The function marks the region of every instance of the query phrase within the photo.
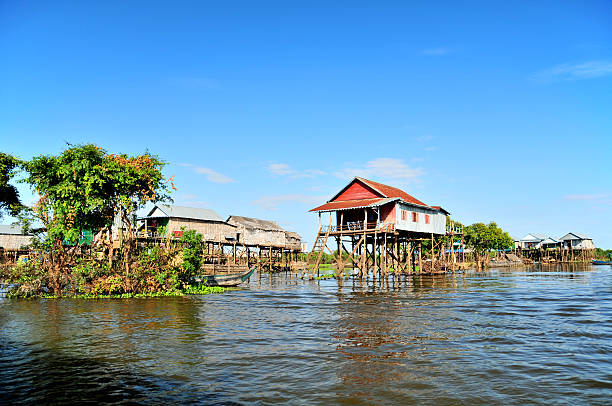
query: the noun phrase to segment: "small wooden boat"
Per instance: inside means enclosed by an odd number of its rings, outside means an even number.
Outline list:
[[[592,260],[592,264],[595,265],[612,265],[612,261],[606,261],[596,260]]]
[[[9,294],[10,293],[17,289],[20,286],[17,284],[0,284],[0,298],[6,298]]]
[[[252,274],[253,274],[257,267],[253,267],[253,268],[244,272],[240,273],[219,274],[211,275],[205,275],[194,278],[195,282],[200,283],[204,283],[208,286],[222,286],[227,287],[236,286],[243,282],[249,280]]]

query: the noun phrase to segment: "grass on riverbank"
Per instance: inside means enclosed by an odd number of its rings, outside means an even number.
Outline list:
[[[33,299],[37,298],[54,299],[62,298],[77,299],[115,299],[138,298],[174,297],[179,297],[193,295],[220,294],[234,289],[233,288],[214,286],[207,286],[203,284],[199,284],[197,285],[190,285],[181,290],[141,293],[100,294],[88,293],[83,293],[71,294],[60,296],[44,293],[40,295],[35,295],[27,297]],[[8,293],[7,297],[12,298],[24,298],[21,296]]]

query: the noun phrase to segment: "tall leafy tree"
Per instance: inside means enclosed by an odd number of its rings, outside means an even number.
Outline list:
[[[70,147],[57,156],[41,155],[24,164],[29,174],[27,180],[36,190],[40,198],[33,208],[35,215],[45,226],[47,233],[44,243],[47,257],[45,262],[48,266],[50,280],[57,294],[60,290],[60,277],[70,278],[67,267],[72,261],[84,231],[96,231],[111,228],[116,215],[120,215],[128,235],[125,251],[123,256],[127,272],[129,268],[133,241],[133,228],[130,218],[131,213],[149,201],[167,199],[168,186],[161,173],[164,163],[156,157],[148,153],[137,157],[122,155],[107,154],[105,150],[92,144]],[[112,239],[110,245],[109,258],[113,258]]]
[[[16,215],[22,206],[19,197],[19,193],[16,187],[10,183],[20,166],[20,160],[10,155],[0,152],[0,218],[7,213],[12,215]]]
[[[493,250],[502,250],[512,248],[514,242],[512,238],[508,233],[503,231],[495,222],[491,222],[486,225],[483,223],[476,223],[464,228],[465,241],[466,245],[474,250],[476,258],[478,264],[483,264],[486,257],[486,252]]]

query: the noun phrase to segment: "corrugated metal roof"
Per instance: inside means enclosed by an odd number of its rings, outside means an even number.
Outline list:
[[[317,207],[309,211],[315,212],[320,211],[333,211],[351,209],[358,208],[375,207],[397,199],[379,198],[375,198],[371,199],[350,200],[330,202]]]
[[[561,241],[576,240],[590,240],[592,239],[588,237],[583,234],[579,233],[571,232],[567,234],[560,238]]]
[[[271,221],[245,217],[241,216],[231,216],[226,220],[230,224],[244,226],[245,228],[252,229],[257,229],[269,231],[286,231],[275,223]]]
[[[556,244],[560,243],[560,241],[555,239],[551,237],[549,237],[540,242],[542,243],[540,244]]]
[[[406,202],[422,206],[427,206],[426,204],[410,195],[400,189],[387,185],[369,180],[360,177],[356,177],[356,179],[364,183],[372,188],[376,190],[383,195],[388,198],[400,198]]]
[[[206,209],[171,205],[157,204],[156,207],[158,208],[169,217],[174,218],[180,218],[200,220],[207,221],[215,221],[222,222],[224,221],[214,210],[210,209]],[[149,213],[149,217],[155,209],[154,207]]]
[[[547,238],[546,236],[538,234],[530,233],[528,234],[519,241],[528,242],[539,242]]]
[[[21,226],[16,225],[12,225],[0,224],[0,234],[9,235],[25,235],[22,231],[22,230]]]
[[[430,207],[439,211],[447,215],[448,215],[452,214],[440,206],[430,206]]]
[[[378,206],[398,199],[406,203],[427,208],[433,208],[405,192],[400,189],[387,185],[356,176],[352,181],[339,192],[329,201],[325,204],[310,210],[312,212],[331,211]],[[378,198],[361,199],[340,201],[333,201],[356,181],[360,182],[384,197]],[[433,209],[447,212],[439,206]]]

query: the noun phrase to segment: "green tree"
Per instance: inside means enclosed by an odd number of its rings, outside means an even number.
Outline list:
[[[32,211],[38,220],[42,222],[47,231],[43,244],[45,257],[43,262],[49,271],[49,277],[56,295],[61,293],[60,278],[71,280],[67,266],[73,262],[74,255],[79,249],[80,240],[84,231],[110,230],[116,214],[120,214],[127,236],[122,254],[127,274],[131,263],[131,255],[134,242],[133,224],[130,220],[131,214],[148,201],[155,201],[168,198],[165,192],[169,189],[161,173],[164,163],[154,156],[147,154],[135,157],[124,155],[108,155],[105,150],[92,144],[78,146],[71,146],[57,156],[39,156],[24,164],[29,176],[26,180],[36,191],[40,197]],[[112,240],[109,239],[109,266],[112,266]]]
[[[486,253],[491,250],[502,250],[512,248],[514,242],[508,233],[503,231],[495,222],[490,222],[489,224],[477,223],[464,227],[465,243],[467,246],[473,249],[476,259],[477,265],[481,266],[485,264],[487,258]]]
[[[190,278],[197,275],[200,271],[202,263],[204,251],[204,243],[202,234],[198,233],[194,230],[183,230],[183,233],[179,241],[183,244],[182,251],[182,263],[181,267],[182,271],[178,277],[184,282],[188,282]]]
[[[20,165],[20,160],[10,155],[0,152],[0,219],[5,212],[11,215],[16,215],[22,206],[19,197],[19,193],[16,187],[9,183],[16,173]]]

